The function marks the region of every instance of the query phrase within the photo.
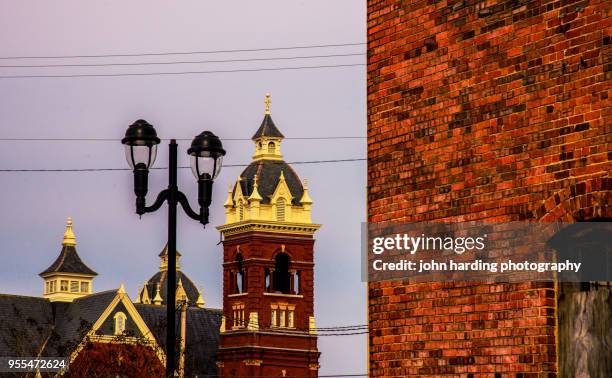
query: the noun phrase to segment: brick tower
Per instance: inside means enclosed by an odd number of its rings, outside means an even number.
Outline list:
[[[224,235],[223,278],[223,304],[224,318],[217,361],[218,371],[223,377],[242,376],[286,376],[317,377],[319,365],[313,305],[314,233],[321,225],[311,223],[311,203],[306,182],[302,183],[292,168],[284,161],[280,151],[280,146],[283,136],[272,120],[270,113],[270,98],[267,94],[264,120],[252,139],[256,145],[252,163],[243,171],[229,191],[226,203],[226,223],[217,229]]]
[[[540,222],[551,221],[581,222],[612,219],[611,87],[612,71],[611,3],[607,1],[473,0],[368,0],[368,221],[433,221]],[[467,282],[440,282],[411,284],[407,282],[373,282],[369,283],[370,376],[452,377],[539,377],[612,376],[611,349],[612,330],[611,291],[606,285],[583,285],[576,291],[558,282],[529,282],[481,285]]]

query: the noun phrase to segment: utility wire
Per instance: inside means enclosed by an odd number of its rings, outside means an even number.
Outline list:
[[[307,49],[333,47],[358,46],[366,45],[366,43],[343,43],[341,44],[306,45],[300,46],[266,48],[244,49],[220,50],[194,51],[182,52],[168,52],[146,53],[107,54],[91,55],[69,55],[47,56],[10,56],[0,57],[1,60],[16,59],[59,59],[82,58],[96,58],[119,57],[130,57],[153,56],[180,55],[210,54],[221,53],[249,52],[264,51],[292,50],[295,49]]]
[[[246,62],[259,61],[288,60],[325,58],[336,57],[365,56],[365,53],[351,53],[349,54],[336,54],[322,55],[300,56],[287,57],[265,58],[226,59],[216,60],[184,61],[156,62],[144,62],[122,63],[96,63],[60,64],[21,65],[0,65],[0,68],[43,68],[66,67],[99,67],[122,66],[158,65],[191,64],[216,63]]]
[[[77,168],[75,169],[0,169],[0,172],[88,172],[111,171],[131,171],[131,168]],[[312,164],[335,163],[346,162],[363,161],[368,160],[365,158],[351,158],[347,159],[318,160],[312,161],[303,161],[287,162],[287,164],[299,165],[300,164]],[[247,167],[249,164],[223,164],[223,167]],[[154,167],[149,170],[163,170],[168,169],[167,167]],[[179,166],[178,169],[192,169],[188,166]]]
[[[287,67],[265,68],[246,69],[224,70],[198,71],[166,72],[136,73],[97,74],[77,74],[55,75],[8,75],[0,76],[0,79],[38,78],[72,78],[95,77],[116,77],[139,76],[153,76],[176,75],[206,74],[225,73],[250,72],[273,71],[293,70],[312,69],[331,68],[350,67],[365,66],[365,63],[356,63],[352,64],[345,64],[327,65],[309,66]]]
[[[85,141],[118,142],[122,139],[119,138],[0,138],[0,141],[49,141],[53,142],[60,141]],[[329,136],[327,137],[285,137],[284,140],[325,140],[348,139],[366,139],[366,136]],[[249,138],[222,138],[222,141],[253,141]],[[192,141],[193,138],[171,138],[177,141]],[[161,140],[170,140],[170,138],[161,138]]]

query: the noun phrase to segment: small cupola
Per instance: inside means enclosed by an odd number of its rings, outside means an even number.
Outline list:
[[[275,125],[271,117],[271,113],[270,109],[271,103],[271,97],[269,93],[265,96],[265,112],[263,121],[259,128],[252,137],[252,139],[255,144],[255,154],[252,156],[253,160],[260,160],[264,159],[269,160],[282,160],[283,158],[280,149],[281,142],[284,137]]]
[[[72,219],[69,217],[66,224],[66,228],[63,239],[62,248],[59,255],[50,267],[39,274],[44,279],[44,297],[52,301],[57,301],[70,302],[76,299],[93,293],[93,278],[98,275],[82,261],[76,250],[76,239],[73,229]]]

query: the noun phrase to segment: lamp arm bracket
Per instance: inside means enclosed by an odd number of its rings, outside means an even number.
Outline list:
[[[165,189],[158,194],[158,196],[155,201],[152,205],[144,208],[144,213],[147,213],[154,212],[159,209],[168,198],[169,196],[169,190]]]
[[[191,218],[195,220],[200,221],[201,217],[199,213],[195,212],[191,207],[187,198],[182,192],[178,191],[177,192],[177,200],[181,205],[186,214]]]

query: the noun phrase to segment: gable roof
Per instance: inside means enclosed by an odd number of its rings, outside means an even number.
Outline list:
[[[58,341],[58,347],[62,349],[68,350],[72,349],[81,342],[86,333],[87,333],[116,296],[116,290],[110,290],[93,294],[78,298],[67,304],[67,306],[62,315],[57,322],[56,331],[60,337]]]
[[[191,307],[186,308],[186,359],[185,363],[186,371],[191,375],[195,374],[212,375],[217,374],[216,367],[216,355],[219,345],[220,329],[222,314],[222,310],[218,309],[214,309]],[[166,333],[166,307],[146,304],[135,304],[136,309],[143,319],[161,347],[165,349]],[[180,335],[179,328],[181,316],[181,312],[177,310],[176,319],[176,334]],[[177,353],[179,352],[177,344]]]
[[[52,273],[71,273],[95,276],[98,274],[87,266],[80,258],[74,246],[72,245],[63,245],[61,252],[55,261],[45,270],[38,275],[43,276]]]

